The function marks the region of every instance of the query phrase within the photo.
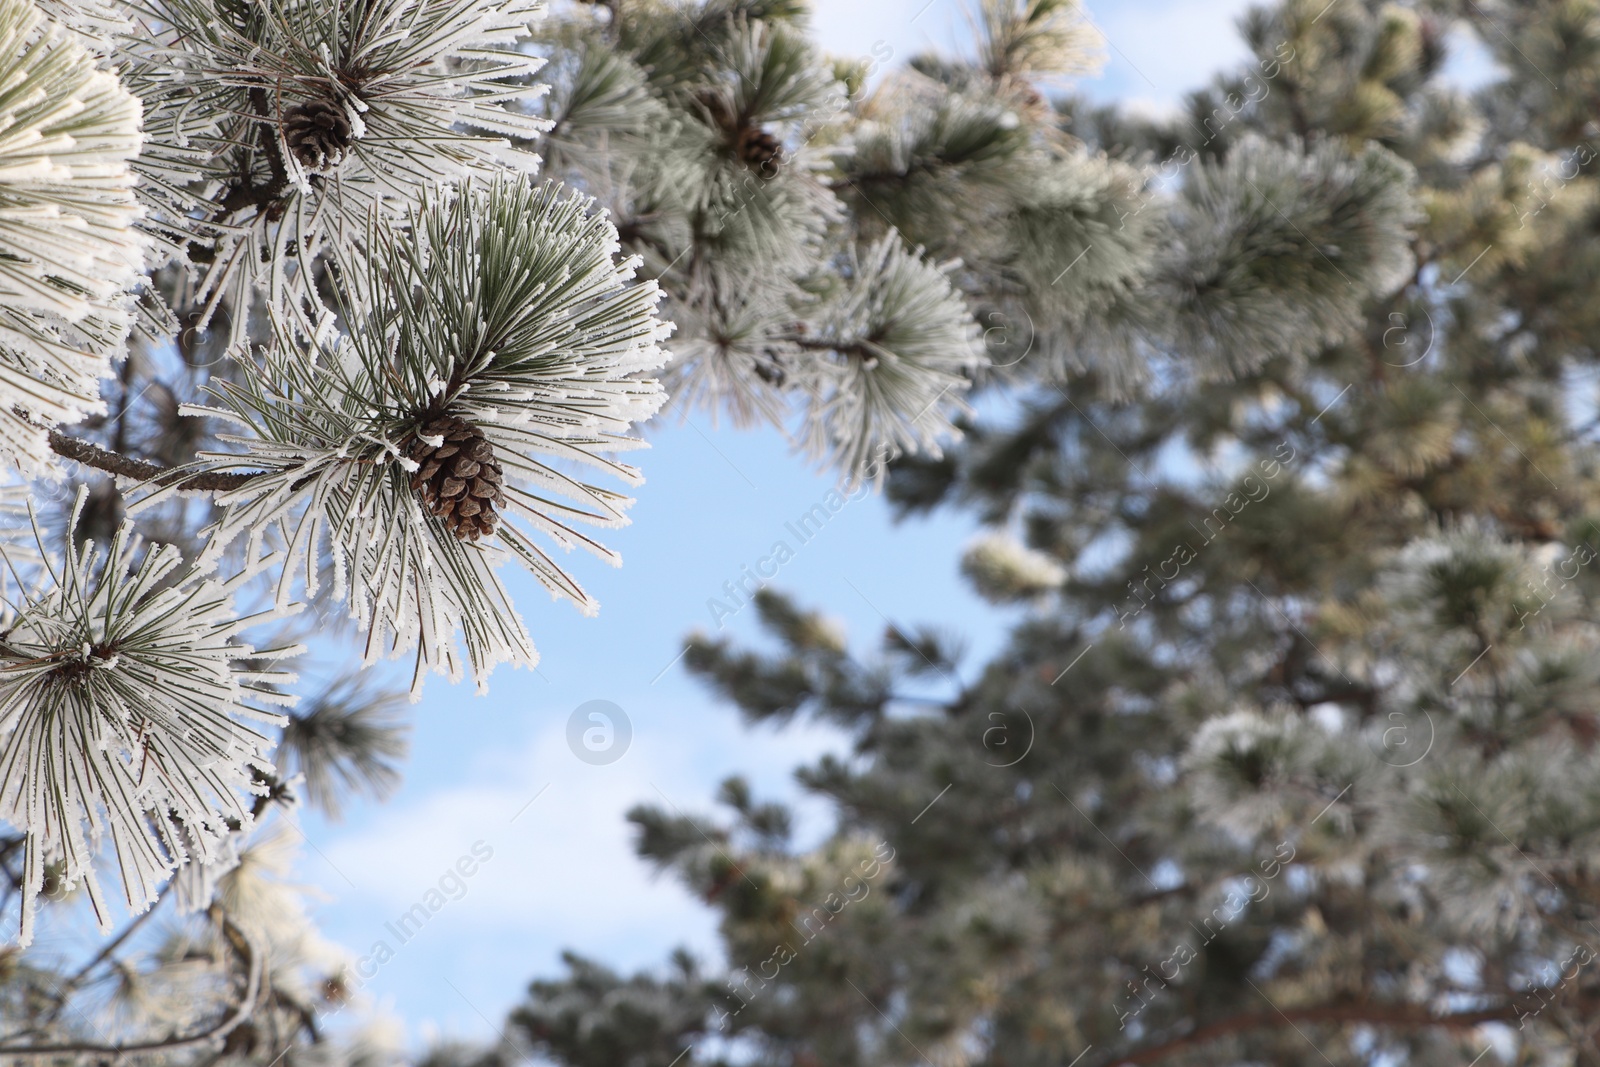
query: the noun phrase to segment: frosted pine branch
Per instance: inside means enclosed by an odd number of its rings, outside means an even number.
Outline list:
[[[128,84],[144,103],[152,141],[138,161],[141,189],[163,257],[193,269],[193,280],[184,300],[201,308],[206,319],[222,304],[244,312],[259,291],[285,314],[318,299],[312,280],[318,256],[348,257],[356,252],[370,211],[404,212],[431,186],[508,169],[531,173],[539,160],[524,148],[547,124],[518,105],[540,91],[530,80],[543,61],[520,47],[543,10],[540,0],[503,0],[442,4],[410,0],[375,0],[338,4],[307,2],[232,5],[214,0],[147,0],[134,6],[139,16],[114,44]],[[234,315],[233,338],[242,340],[248,315]]]
[[[298,650],[256,651],[239,641],[240,632],[257,619],[240,618],[233,603],[242,577],[223,582],[195,578],[173,546],[144,547],[126,524],[103,554],[91,543],[18,578],[31,590],[17,604],[8,603],[0,650],[0,816],[27,832],[21,941],[30,941],[46,863],[60,863],[65,885],[83,884],[102,928],[110,921],[92,862],[97,846],[107,837],[118,856],[127,904],[139,910],[153,902],[160,880],[185,861],[211,862],[232,826],[249,825],[248,795],[256,768],[269,770],[267,738],[249,723],[282,722],[261,706],[286,702],[274,684],[293,680],[281,671],[245,668],[245,658],[267,662]]]
[[[0,153],[0,190],[6,207],[0,214],[0,449],[33,467],[46,457],[45,426],[74,421],[100,407],[98,379],[110,371],[110,356],[119,353],[129,320],[125,294],[142,268],[142,241],[133,224],[138,214],[128,162],[141,145],[139,102],[119,86],[114,76],[98,71],[89,53],[43,21],[27,0],[0,0]]]
[[[314,592],[326,537],[339,596],[367,638],[365,658],[415,651],[414,692],[430,668],[458,679],[467,667],[481,688],[496,662],[535,663],[534,648],[493,569],[503,558],[516,558],[552,593],[592,613],[598,606],[531,535],[538,532],[565,550],[580,546],[615,564],[617,557],[573,524],[616,526],[626,522],[627,497],[578,479],[573,467],[593,467],[633,484],[639,473],[611,456],[642,444],[626,432],[655,411],[665,397],[657,382],[639,377],[665,362],[660,343],[671,329],[655,316],[656,286],[631,283],[634,264],[617,262],[616,229],[585,198],[552,185],[508,179],[427,197],[404,229],[377,217],[368,229],[369,259],[349,281],[354,306],[366,310],[350,334],[319,349],[315,362],[307,362],[285,329],[239,382],[219,385],[217,403],[252,432],[227,436],[239,452],[203,457],[205,476],[225,476],[244,467],[256,473],[216,499],[228,508],[214,536],[213,553],[242,536],[258,540],[274,530],[290,550],[277,595],[280,604],[292,601],[302,571],[307,592]],[[416,485],[414,476],[434,477],[416,457],[446,444],[431,427],[442,418],[466,426],[488,443],[485,458],[503,470],[505,521],[467,530]],[[482,475],[475,461],[452,492],[466,494]],[[173,491],[162,489],[140,501],[147,508]]]

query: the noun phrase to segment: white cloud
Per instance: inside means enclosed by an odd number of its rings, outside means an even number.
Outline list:
[[[1180,117],[1183,113],[1181,106],[1176,100],[1146,96],[1129,96],[1119,99],[1123,113],[1151,121],[1165,121]]]
[[[962,26],[959,0],[814,0],[812,24],[817,40],[825,51],[842,55],[865,55],[880,41],[894,50],[895,61],[903,61],[915,53],[953,42],[952,26]]]
[[[522,750],[485,754],[462,783],[433,789],[413,801],[387,806],[361,830],[318,834],[321,860],[309,853],[303,868],[336,898],[341,938],[360,957],[382,939],[396,952],[363,987],[369,996],[417,1003],[416,991],[428,989],[439,1013],[407,1018],[414,1028],[481,1032],[477,1017],[502,1018],[529,976],[555,977],[557,952],[570,947],[622,970],[658,965],[672,948],[685,944],[706,959],[717,959],[716,914],[669,877],[657,877],[635,856],[627,809],[642,802],[696,814],[712,813],[711,793],[726,774],[745,772],[762,798],[798,799],[790,771],[842,745],[833,731],[797,725],[780,732],[742,727],[734,714],[706,704],[636,714],[634,744],[620,762],[594,767],[577,760],[566,746],[564,718],[546,717]],[[467,882],[466,895],[445,904],[402,946],[389,928],[480,840],[494,853]],[[808,837],[821,831],[826,810],[814,800],[802,805]],[[464,1003],[439,981],[448,974]]]
[[[493,850],[493,856],[470,881],[466,897],[447,906],[452,926],[541,935],[558,930],[565,941],[597,950],[617,939],[619,923],[638,928],[660,925],[690,931],[706,925],[699,911],[674,884],[653,884],[633,852],[625,812],[638,801],[660,801],[650,782],[690,796],[680,770],[651,759],[649,753],[631,752],[615,765],[596,768],[577,761],[567,749],[560,722],[543,731],[520,756],[523,771],[496,775],[489,781],[437,790],[411,806],[389,812],[363,834],[335,840],[325,851],[331,863],[355,883],[357,894],[374,905],[381,916],[393,917],[411,906],[478,840]]]

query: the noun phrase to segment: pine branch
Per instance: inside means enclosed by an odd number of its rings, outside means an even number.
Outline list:
[[[805,351],[833,352],[863,360],[871,359],[874,354],[870,349],[866,340],[827,339],[810,337],[803,335],[793,335],[780,338],[786,343]]]
[[[146,461],[136,459],[52,429],[49,434],[49,446],[57,455],[114,475],[164,486],[175,486],[182,490],[222,492],[240,488],[261,475],[254,472],[210,472],[187,474],[181,470]]]

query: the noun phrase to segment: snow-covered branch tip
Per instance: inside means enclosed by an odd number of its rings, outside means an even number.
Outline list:
[[[54,560],[39,533],[42,563],[4,559],[24,591],[18,604],[4,604],[0,644],[0,816],[26,833],[20,941],[30,943],[47,864],[58,864],[64,885],[82,884],[102,929],[110,922],[93,863],[100,841],[108,837],[118,857],[127,906],[138,911],[155,901],[159,882],[184,863],[216,860],[232,827],[249,826],[256,769],[271,772],[269,739],[253,724],[282,723],[269,707],[293,702],[281,689],[294,675],[272,668],[272,661],[300,652],[298,647],[254,650],[239,636],[261,617],[239,617],[234,600],[251,569],[225,581],[201,577],[174,545],[143,545],[126,522],[103,553],[91,542]],[[81,489],[71,518],[75,527],[87,494]]]
[[[142,144],[140,103],[75,40],[44,20],[29,0],[0,0],[0,72],[5,120],[0,136],[0,184],[6,208],[0,215],[0,449],[30,471],[49,461],[45,428],[101,410],[99,379],[111,372],[111,358],[119,354],[130,323],[127,295],[143,267],[144,239],[134,224],[139,213],[129,161]]]

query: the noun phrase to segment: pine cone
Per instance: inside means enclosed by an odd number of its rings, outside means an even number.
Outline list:
[[[407,453],[419,466],[409,483],[425,505],[449,527],[459,540],[474,540],[493,533],[498,519],[495,506],[504,506],[503,469],[495,458],[493,446],[476,426],[458,417],[446,415],[431,419],[419,431]],[[444,439],[438,447],[430,444],[424,437]]]
[[[740,159],[764,179],[775,178],[782,161],[782,144],[776,137],[759,126],[749,125],[738,131],[737,148]]]
[[[725,93],[714,88],[701,88],[694,95],[713,127],[721,131],[726,138],[726,142],[739,159],[765,179],[776,177],[783,156],[781,141],[756,123],[751,122],[735,112],[732,99]]]
[[[325,99],[315,99],[294,105],[284,112],[282,126],[286,144],[306,170],[317,171],[337,167],[354,143],[354,132],[345,108],[336,102]]]

